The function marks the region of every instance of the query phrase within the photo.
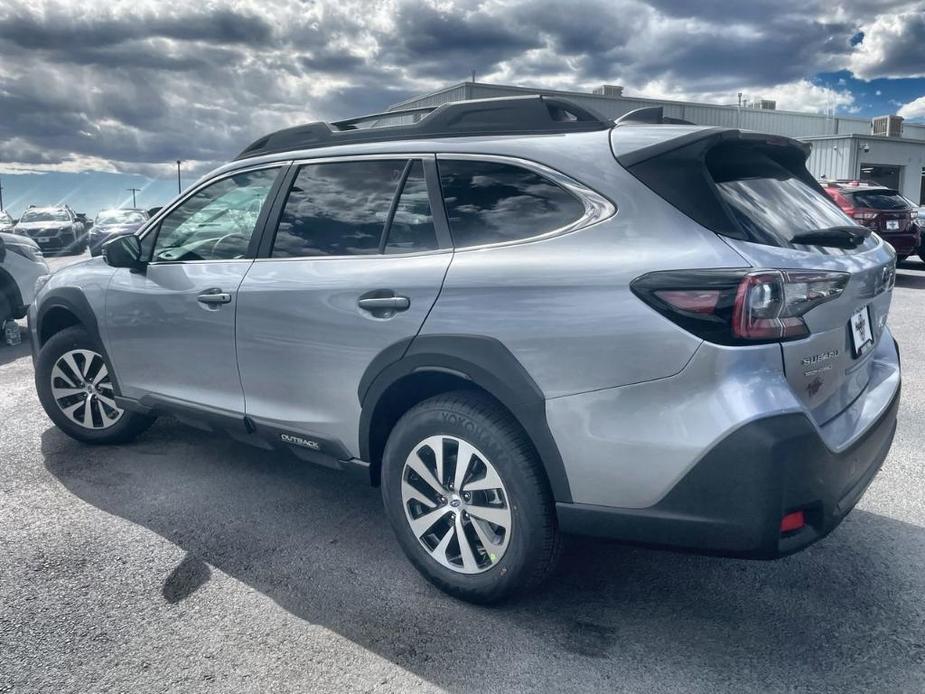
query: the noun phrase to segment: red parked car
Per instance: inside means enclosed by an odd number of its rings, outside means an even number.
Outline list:
[[[920,239],[920,229],[913,222],[917,210],[895,190],[872,183],[864,183],[857,181],[822,181],[821,184],[827,193],[848,216],[877,233],[895,249],[898,262],[919,251]]]

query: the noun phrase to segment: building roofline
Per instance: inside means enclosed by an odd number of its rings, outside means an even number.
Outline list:
[[[849,139],[870,140],[886,142],[893,142],[917,145],[925,145],[925,140],[915,138],[895,137],[879,135],[862,134],[854,133],[845,133],[846,134],[800,136],[794,139],[804,141],[815,141]]]
[[[679,100],[627,95],[615,96],[602,95],[589,92],[525,87],[513,85],[465,81],[456,83],[410,98],[389,106],[387,110],[394,110],[420,100],[431,97],[468,85],[478,87],[511,90],[534,94],[539,93],[565,97],[575,96],[610,101],[630,100],[654,104],[671,104],[681,106],[699,106],[713,108],[721,108],[737,111],[740,107],[736,105]],[[870,119],[861,118],[839,115],[831,116],[821,113],[809,111],[797,111],[774,109],[766,112],[836,120],[870,124]],[[748,112],[762,111],[762,109],[745,108]]]

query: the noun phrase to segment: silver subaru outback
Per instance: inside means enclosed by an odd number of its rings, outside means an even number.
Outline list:
[[[382,490],[385,512],[406,555],[427,579],[458,598],[488,603],[530,588],[551,574],[564,532],[593,535],[632,543],[740,557],[774,558],[798,551],[832,531],[857,502],[886,458],[894,435],[901,379],[898,350],[887,323],[895,272],[895,254],[880,238],[846,217],[806,171],[807,146],[791,139],[669,120],[653,108],[611,122],[568,101],[537,96],[468,102],[292,128],[263,137],[161,210],[135,235],[110,240],[102,257],[67,268],[46,280],[29,312],[38,394],[49,417],[65,433],[88,444],[123,443],[139,435],[160,415],[172,415],[267,449],[285,449],[312,463],[357,472]]]

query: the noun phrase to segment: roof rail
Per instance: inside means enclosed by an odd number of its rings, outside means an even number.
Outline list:
[[[627,125],[650,124],[667,124],[696,125],[690,121],[664,116],[663,107],[659,106],[653,106],[636,109],[625,114],[619,118],[615,122],[617,126]]]
[[[273,153],[356,143],[411,139],[489,135],[525,135],[592,131],[613,128],[613,122],[569,100],[537,95],[451,102],[432,107],[424,107],[373,114],[330,123],[316,122],[277,131],[258,139],[242,151],[235,159],[239,160]]]

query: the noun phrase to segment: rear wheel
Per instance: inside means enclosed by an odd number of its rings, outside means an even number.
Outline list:
[[[536,454],[524,432],[510,414],[494,400],[477,392],[460,391],[430,398],[411,409],[397,423],[388,440],[383,457],[382,492],[387,516],[407,557],[428,580],[455,597],[477,603],[495,602],[536,587],[553,569],[560,550],[553,500]]]
[[[129,441],[153,424],[154,418],[123,410],[116,405],[110,365],[102,350],[82,327],[71,327],[51,337],[42,348],[37,358],[35,376],[37,392],[44,409],[56,426],[73,438],[88,443],[117,443]]]

